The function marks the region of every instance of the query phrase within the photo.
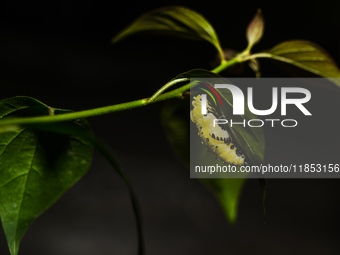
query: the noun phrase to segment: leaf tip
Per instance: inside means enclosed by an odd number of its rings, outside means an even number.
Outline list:
[[[110,40],[110,43],[114,44],[118,42],[119,40],[119,34],[115,36]]]
[[[18,255],[18,247],[16,247],[15,243],[12,248],[11,246],[10,249],[10,254],[13,255]]]

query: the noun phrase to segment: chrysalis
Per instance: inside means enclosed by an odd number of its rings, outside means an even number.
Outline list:
[[[231,137],[226,130],[224,130],[218,125],[213,126],[214,119],[218,119],[216,110],[212,106],[207,99],[207,114],[202,116],[201,106],[202,102],[201,95],[197,95],[199,96],[193,98],[192,104],[194,108],[191,112],[191,120],[195,123],[202,141],[202,143],[206,145],[210,151],[212,151],[216,156],[218,158],[224,162],[234,165],[242,165],[247,164],[245,161],[245,157],[240,150],[239,151],[232,142],[232,138]]]

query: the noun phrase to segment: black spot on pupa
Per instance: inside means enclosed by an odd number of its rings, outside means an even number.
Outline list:
[[[211,135],[214,140],[215,138],[215,134],[214,133]]]
[[[231,141],[231,139],[232,138],[228,137],[225,142],[228,146],[229,145]]]
[[[216,148],[218,148],[217,144],[215,147]]]
[[[209,142],[209,138],[206,138],[206,141]]]
[[[236,149],[236,152],[237,156],[241,156],[242,154],[240,150]]]
[[[216,139],[219,141],[219,138],[218,135]]]
[[[234,149],[234,147],[236,146],[232,145],[231,144],[230,149]]]
[[[202,134],[204,133],[202,132],[201,132]]]
[[[202,129],[202,127],[199,128]]]
[[[245,158],[243,154],[242,156],[243,160]]]

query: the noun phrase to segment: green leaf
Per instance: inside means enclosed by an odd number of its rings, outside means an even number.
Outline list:
[[[161,111],[161,122],[167,138],[172,149],[177,156],[189,167],[190,161],[190,135],[189,120],[190,106],[189,97],[182,100],[172,100],[164,104]],[[237,217],[237,210],[241,192],[246,179],[237,179],[199,179],[215,197],[223,210],[229,222],[234,223]],[[206,152],[202,145],[201,149]]]
[[[211,191],[216,197],[226,215],[226,216],[230,223],[235,223],[237,218],[238,206],[242,190],[246,180],[245,178],[234,179],[224,179],[218,178],[220,179],[200,179]]]
[[[161,120],[168,139],[174,151],[187,165],[190,161],[190,138],[189,134],[190,130],[190,103],[186,97],[183,101],[173,100],[166,103],[161,112]],[[227,218],[231,223],[235,222],[237,215],[237,210],[241,192],[246,178],[233,179],[200,179],[213,193],[224,211]],[[234,141],[236,140],[246,155],[254,163],[263,161],[264,151],[264,138],[262,129],[253,130],[244,127],[235,129],[231,135]],[[220,83],[229,83],[218,75],[209,71],[201,69],[195,69],[176,76],[173,80],[187,78],[213,78],[221,79]],[[229,93],[222,89],[221,92],[223,100],[227,101],[227,107],[229,107],[228,112],[232,113],[232,99]],[[242,118],[256,118],[247,110]],[[202,144],[202,149],[206,154],[206,149]],[[232,130],[236,128],[234,126]]]
[[[249,24],[246,31],[246,34],[248,42],[248,48],[249,50],[253,47],[252,46],[259,42],[263,35],[264,29],[264,19],[262,13],[262,12],[259,8],[257,12],[257,13]]]
[[[86,173],[90,166],[93,150],[93,146],[85,141],[78,137],[55,134],[48,132],[34,130],[32,127],[21,127],[17,127],[0,133],[0,215],[2,223],[7,239],[10,251],[12,255],[18,254],[19,244],[23,236],[33,221],[53,204],[56,202],[59,197],[71,187]],[[65,110],[51,108],[40,102],[32,98],[26,97],[16,97],[0,101],[0,119],[59,114],[69,112]],[[91,133],[90,127],[86,120],[81,119],[76,121],[68,123],[82,129],[85,132]]]
[[[328,78],[340,87],[340,71],[333,59],[329,55],[325,50],[318,45],[314,43],[308,41],[296,40],[289,41],[283,42],[269,50],[253,55],[254,57],[265,58],[270,58],[291,64],[315,74],[323,77]]]
[[[164,33],[184,37],[190,39],[196,39],[205,40],[213,44],[220,54],[223,57],[222,51],[218,37],[212,25],[201,15],[194,11],[184,7],[178,6],[169,6],[154,10],[143,15],[136,20],[130,25],[124,29],[113,38],[111,42],[115,43],[129,36],[138,32],[151,32]]]

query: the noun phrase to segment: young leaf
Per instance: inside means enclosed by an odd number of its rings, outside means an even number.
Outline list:
[[[68,136],[41,131],[37,131],[27,127],[19,127],[18,125],[16,129],[8,130],[3,130],[0,134],[0,215],[2,223],[7,239],[10,251],[12,255],[17,255],[20,241],[32,222],[41,214],[49,208],[60,196],[77,182],[88,170],[91,162],[93,150],[93,146],[85,141],[77,137]],[[57,109],[53,109],[32,98],[24,97],[15,97],[0,101],[0,119],[14,118],[63,113],[68,111]],[[85,132],[91,133],[90,127],[86,120],[82,119],[70,123],[80,128]]]
[[[248,48],[249,50],[253,47],[252,46],[259,42],[263,35],[264,29],[264,19],[262,13],[262,12],[259,8],[257,12],[257,13],[249,24],[247,28],[246,34],[248,42]]]
[[[314,43],[306,41],[298,40],[293,40],[280,43],[271,49],[258,54],[254,54],[253,57],[260,58],[270,58],[291,64],[315,74],[323,77],[328,78],[340,87],[340,79],[335,79],[340,77],[340,71],[333,59],[329,55],[325,50],[318,45]]]
[[[213,44],[220,54],[223,56],[222,51],[218,37],[212,25],[201,15],[194,11],[184,7],[178,6],[169,6],[154,10],[143,15],[136,20],[130,25],[117,34],[112,40],[113,43],[117,42],[135,33],[145,31],[163,33],[184,37],[190,39],[196,39],[205,40]]]

